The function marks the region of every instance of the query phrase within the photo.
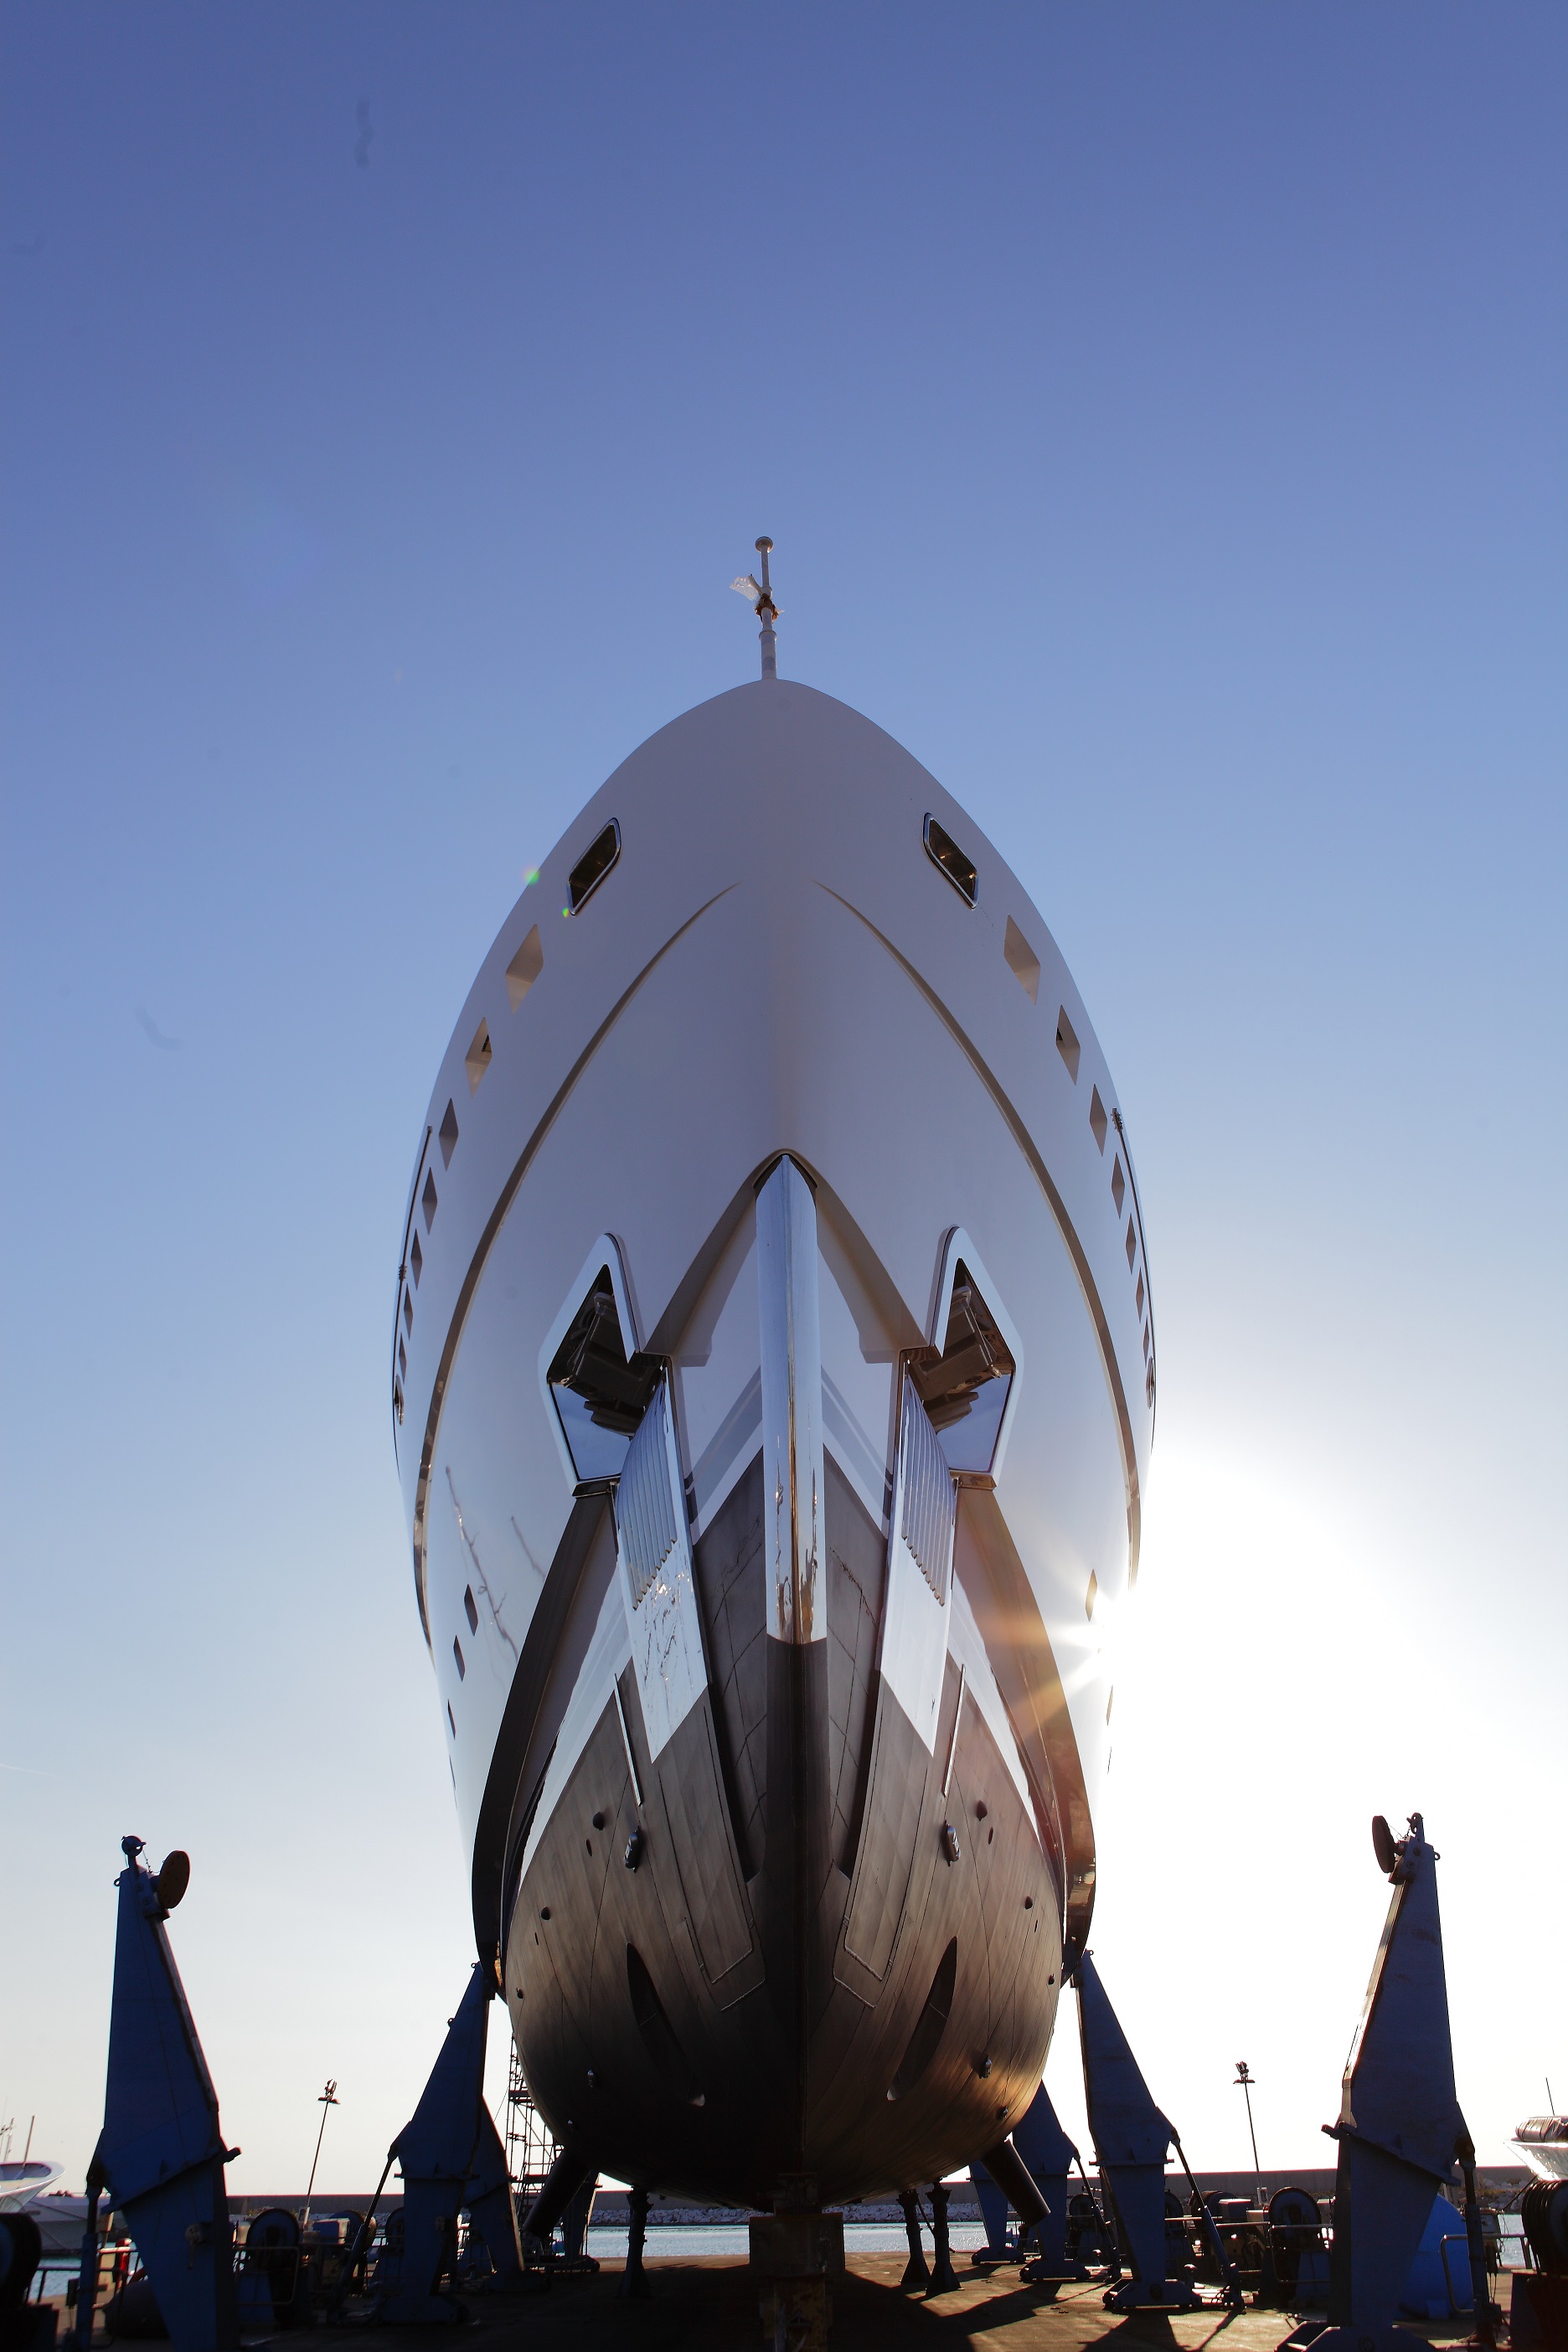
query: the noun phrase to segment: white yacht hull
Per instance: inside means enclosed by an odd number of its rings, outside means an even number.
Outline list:
[[[1037,2086],[1063,1974],[1086,1936],[1094,1886],[1094,1807],[1110,1753],[1105,1624],[1134,1578],[1155,1389],[1141,1213],[1113,1087],[1083,1007],[1042,920],[1002,860],[918,762],[868,721],[810,688],[767,680],[711,701],[656,735],[596,794],[509,918],[473,988],[439,1074],[408,1205],[394,1345],[394,1418],[417,1582],[471,1867],[476,1942],[504,1993],[533,2093],[560,2139],[620,2178],[761,2204],[802,2174],[827,2199],[936,2177],[1002,2139]]]

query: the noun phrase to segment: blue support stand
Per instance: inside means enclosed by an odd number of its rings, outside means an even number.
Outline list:
[[[1015,2259],[1028,2265],[1024,2274],[1030,2283],[1043,2287],[1089,2276],[1084,2265],[1068,2263],[1065,2252],[1069,2168],[1078,2157],[1078,2149],[1062,2129],[1043,2083],[1026,2114],[1010,2137],[1011,2149],[1032,2180],[1046,2210],[1037,2218],[1018,2215],[1016,2234],[1009,2235],[1008,2216],[1014,2210],[1009,2196],[984,2161],[976,2160],[971,2168],[987,2237],[987,2248],[971,2258],[980,2267]]]
[[[397,2283],[380,2305],[377,2317],[389,2323],[427,2323],[456,2320],[461,2314],[457,2301],[437,2292],[442,2279],[456,2271],[458,2217],[465,2206],[484,2240],[500,2284],[519,2284],[521,2267],[503,2151],[482,2097],[490,1983],[477,1963],[414,2116],[394,2141],[388,2157],[400,2164],[403,2175],[402,2249]]]
[[[976,2253],[970,2258],[978,2266],[1006,2262],[1016,2257],[1016,2247],[1010,2240],[1008,2227],[1009,2201],[981,2161],[975,2160],[970,2168],[986,2237],[986,2247],[984,2253]]]
[[[1085,1953],[1076,1971],[1087,2106],[1100,2171],[1113,2203],[1128,2277],[1105,2294],[1106,2308],[1121,2313],[1150,2306],[1170,2309],[1196,2308],[1202,2300],[1187,2283],[1166,2279],[1165,2158],[1175,2136],[1169,2121],[1153,2102],[1089,1956]]]
[[[470,2242],[476,2232],[489,2253],[494,2284],[503,2288],[519,2288],[523,2283],[515,2210],[504,2147],[493,2119],[480,2098],[478,2144],[463,2200],[470,2221]]]
[[[1413,1814],[1406,1839],[1395,1843],[1381,1817],[1373,1825],[1374,1848],[1394,1887],[1361,2018],[1343,2077],[1339,2121],[1325,2129],[1339,2146],[1327,2328],[1303,2328],[1286,2341],[1324,2352],[1406,2352],[1413,2339],[1393,2324],[1437,2191],[1454,2178],[1455,2156],[1471,2152],[1456,2092],[1434,1852],[1425,1839],[1422,1816]],[[1494,2318],[1483,2270],[1476,2295],[1477,2326],[1484,2341],[1493,2341]]]
[[[216,2095],[163,1924],[189,1884],[189,1863],[182,1853],[169,1855],[156,1879],[142,1864],[142,1840],[128,1836],[121,1842],[127,1865],[117,1882],[119,1900],[104,2122],[89,2175],[89,2222],[78,2315],[79,2341],[89,2343],[96,2291],[98,2199],[104,2189],[124,2216],[175,2352],[233,2352],[239,2339],[224,2164],[240,2152],[225,2147]]]
[[[1089,2275],[1086,2264],[1066,2257],[1066,2240],[1071,2166],[1079,2161],[1079,2149],[1063,2129],[1043,2083],[1023,2120],[1012,2134],[1013,2145],[1032,2176],[1049,2210],[1030,2233],[1031,2260],[1022,2274],[1028,2283],[1044,2287],[1085,2279]]]

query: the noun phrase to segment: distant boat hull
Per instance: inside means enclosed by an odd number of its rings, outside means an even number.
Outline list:
[[[1511,2141],[1516,2153],[1540,2179],[1568,2179],[1568,2117],[1531,2119]]]
[[[43,2159],[0,2161],[0,2212],[18,2211],[47,2193],[62,2170],[60,2165]]]

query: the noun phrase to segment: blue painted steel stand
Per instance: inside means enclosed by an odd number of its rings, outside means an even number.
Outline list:
[[[1065,2252],[1068,2171],[1079,2152],[1061,2126],[1043,2083],[1027,2111],[1010,2137],[1011,2149],[1032,2180],[1046,2210],[1037,2219],[1019,2215],[1016,2234],[1009,2238],[1008,2215],[1014,2209],[1005,2188],[994,2178],[984,2160],[975,2160],[971,2168],[987,2238],[987,2250],[971,2258],[979,2265],[1015,2259],[1028,2265],[1023,2275],[1037,2285],[1058,2284],[1089,2275],[1083,2264],[1067,2263]]]
[[[1018,2250],[1016,2242],[1010,2240],[1008,2227],[1009,2204],[1005,2195],[994,2181],[982,2161],[977,2159],[971,2164],[971,2174],[980,2209],[987,2242],[985,2253],[971,2257],[974,2263],[1001,2263],[1016,2258]]]
[[[1153,2102],[1088,1952],[1076,1969],[1087,2107],[1100,2174],[1112,2200],[1129,2277],[1105,2293],[1105,2307],[1121,2313],[1149,2305],[1178,2310],[1197,2307],[1202,2300],[1189,2284],[1166,2278],[1164,2160],[1175,2136],[1170,2122]]]
[[[456,2269],[458,2217],[465,2206],[480,2231],[500,2284],[518,2284],[522,2272],[503,2150],[482,2099],[489,2007],[494,1986],[477,1963],[414,2116],[393,2142],[389,2156],[401,2165],[404,2185],[401,2263],[396,2286],[381,2305],[377,2317],[394,2323],[451,2321],[461,2315],[457,2301],[437,2293],[441,2280]]]
[[[1048,2210],[1027,2236],[1031,2259],[1022,2275],[1030,2284],[1043,2286],[1086,2279],[1089,2273],[1085,2263],[1066,2256],[1066,2237],[1071,2167],[1079,2160],[1079,2152],[1062,2126],[1043,2083],[1023,2120],[1012,2134],[1013,2145],[1032,2175]]]
[[[1406,1839],[1395,1843],[1381,1817],[1373,1824],[1373,1845],[1394,1889],[1362,2016],[1343,2077],[1339,2121],[1324,2129],[1339,2145],[1328,2327],[1300,2329],[1287,2342],[1328,2352],[1407,2352],[1413,2338],[1393,2323],[1438,2189],[1454,2178],[1455,2155],[1470,2145],[1456,2094],[1434,1851],[1426,1841],[1421,1815],[1413,1814]],[[1482,2340],[1492,2340],[1493,2317],[1483,2269],[1475,2302]]]
[[[104,2189],[121,2210],[176,2352],[229,2352],[239,2344],[231,2233],[223,2168],[240,2151],[225,2147],[216,2095],[163,1924],[188,1885],[189,1864],[184,1853],[170,1854],[156,1880],[141,1862],[143,1841],[129,1836],[121,1841],[127,1866],[121,1875],[104,2122],[89,2175],[89,2224],[79,2300],[78,2341],[90,2341],[97,2262],[96,2200]]]
[[[463,2202],[470,2219],[470,2237],[477,2232],[489,2256],[495,2285],[509,2288],[521,2285],[523,2278],[517,2230],[516,2214],[503,2143],[480,2095],[478,2140]]]

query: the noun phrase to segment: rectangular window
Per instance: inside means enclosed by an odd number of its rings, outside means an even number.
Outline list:
[[[927,814],[924,819],[923,838],[927,854],[969,906],[973,907],[977,898],[977,871],[973,862],[932,815]]]
[[[489,1065],[493,1051],[487,1022],[482,1018],[465,1059],[465,1066],[471,1094],[476,1092]]]
[[[536,923],[529,932],[509,964],[506,974],[510,1006],[512,1011],[516,1010],[542,970],[543,957],[540,930]]]
[[[1078,1081],[1080,1055],[1079,1042],[1064,1007],[1059,1010],[1056,1035],[1056,1045],[1074,1083]]]
[[[1007,919],[1004,945],[1005,959],[1031,1002],[1037,1002],[1041,968],[1040,962],[1014,919],[1010,915]]]
[[[595,839],[584,856],[571,870],[568,880],[568,912],[575,915],[615,865],[620,854],[621,839],[618,823],[612,820]]]
[[[454,1637],[452,1647],[455,1660],[460,1681],[466,1677],[466,1667],[463,1654],[458,1639]]]
[[[465,1612],[472,1633],[477,1633],[478,1624],[478,1612],[471,1587],[466,1587],[463,1598]]]

